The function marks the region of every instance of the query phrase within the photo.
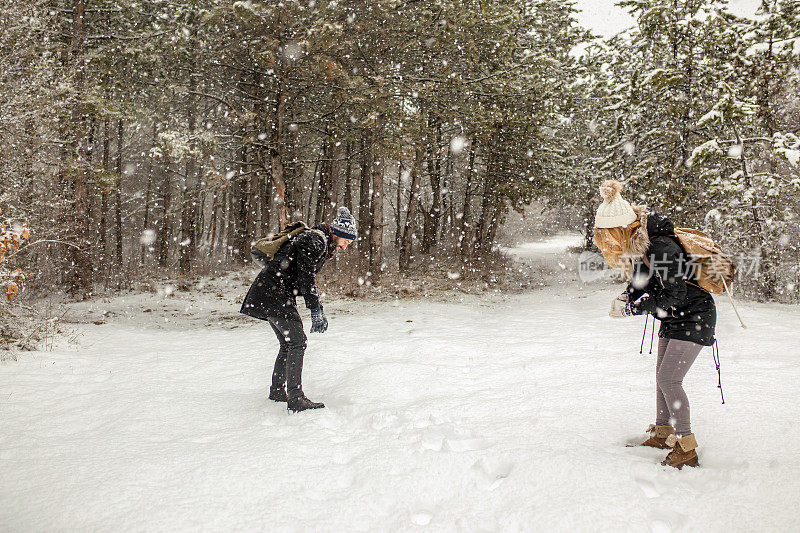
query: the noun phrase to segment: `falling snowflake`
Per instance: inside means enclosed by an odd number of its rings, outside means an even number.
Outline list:
[[[145,246],[150,246],[155,242],[156,238],[156,232],[151,229],[147,229],[142,232],[140,239],[140,243]]]
[[[450,145],[450,151],[454,154],[458,154],[462,153],[466,146],[468,141],[465,137],[461,136],[456,136],[451,140]]]
[[[728,148],[727,152],[727,156],[730,158],[737,159],[741,158],[743,151],[743,144],[734,144]]]
[[[296,43],[287,43],[282,50],[282,54],[285,60],[293,61],[300,58],[302,54],[302,49],[300,45]]]

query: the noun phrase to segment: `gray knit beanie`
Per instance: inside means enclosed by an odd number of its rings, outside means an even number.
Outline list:
[[[339,208],[336,216],[330,225],[333,234],[346,239],[355,240],[357,236],[356,223],[354,218],[346,207],[341,207]]]

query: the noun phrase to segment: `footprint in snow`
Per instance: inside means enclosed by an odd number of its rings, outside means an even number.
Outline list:
[[[422,511],[416,513],[412,515],[411,520],[413,524],[421,526],[425,526],[429,524],[433,517],[430,513]]]
[[[440,427],[428,428],[422,431],[422,436],[420,440],[420,444],[423,449],[438,451],[446,451],[461,452],[487,449],[490,445],[488,440],[482,437],[475,437],[466,432],[460,431],[451,427],[445,426]]]
[[[512,462],[500,459],[486,458],[481,458],[472,465],[472,470],[478,473],[479,485],[483,488],[490,491],[495,490],[510,474],[514,465]]]
[[[426,431],[423,435],[420,442],[421,447],[426,450],[441,451],[443,447],[445,439],[444,435],[441,432],[434,430],[430,431]]]
[[[635,464],[631,466],[631,474],[632,478],[643,492],[645,496],[652,499],[661,496],[662,492],[656,488],[655,477],[656,473],[653,466],[648,464]]]
[[[219,436],[211,435],[207,435],[205,436],[201,436],[195,437],[190,439],[190,442],[197,444],[205,444],[215,442],[221,440]]]
[[[650,522],[650,529],[651,533],[670,533],[673,531],[669,524],[660,520],[654,520]]]
[[[389,428],[397,425],[398,421],[398,417],[394,414],[389,412],[379,412],[372,415],[371,425],[372,429],[376,430],[380,430]]]
[[[345,472],[341,474],[336,478],[336,483],[338,488],[343,489],[350,488],[354,484],[355,478],[355,474],[352,472]]]
[[[642,441],[643,443],[644,437],[638,436],[636,437],[632,437],[625,440],[624,443],[625,446],[631,448],[640,448]]]
[[[649,525],[651,533],[670,533],[673,531],[683,530],[687,524],[686,516],[669,510],[657,510],[650,513],[651,517]]]
[[[331,459],[334,464],[341,465],[348,465],[353,460],[354,456],[351,451],[347,450],[340,449],[335,451],[331,454]]]
[[[475,438],[446,438],[445,441],[450,450],[458,452],[482,450],[488,448],[490,445],[486,439],[481,437]]]
[[[305,411],[297,414],[304,414],[306,413],[318,415],[317,424],[321,427],[328,430],[335,430],[335,433],[339,433],[340,428],[344,424],[344,420],[338,412],[328,407],[329,408],[317,410],[317,413],[309,413],[309,411]]]

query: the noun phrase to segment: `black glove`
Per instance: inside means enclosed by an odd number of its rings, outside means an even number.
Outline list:
[[[328,326],[328,322],[327,318],[324,313],[322,305],[318,307],[311,309],[311,314],[312,326],[310,332],[313,333],[323,333],[327,330]]]

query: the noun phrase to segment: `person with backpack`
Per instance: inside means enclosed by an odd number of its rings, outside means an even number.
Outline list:
[[[603,201],[596,213],[594,241],[611,267],[629,270],[632,279],[627,287],[612,303],[610,317],[619,318],[648,314],[661,321],[656,366],[656,419],[649,429],[650,437],[641,445],[671,450],[662,463],[679,469],[686,465],[698,467],[697,442],[691,428],[689,403],[682,381],[703,347],[713,345],[715,341],[716,307],[712,295],[697,283],[697,265],[684,249],[669,218],[654,212],[648,212],[644,206],[631,206],[620,194],[624,185],[614,180],[607,180],[599,187]]]
[[[355,220],[346,207],[340,207],[334,221],[307,228],[303,222],[290,226],[273,238],[260,240],[251,252],[254,259],[263,266],[244,299],[240,313],[269,322],[279,342],[280,347],[275,363],[269,395],[269,399],[278,402],[287,402],[287,410],[294,412],[325,407],[323,403],[310,401],[304,394],[302,388],[302,369],[307,340],[296,302],[296,296],[303,296],[306,307],[310,309],[312,322],[311,333],[324,333],[328,327],[328,321],[319,298],[315,277],[337,249],[346,250],[348,246],[357,236]]]

